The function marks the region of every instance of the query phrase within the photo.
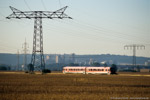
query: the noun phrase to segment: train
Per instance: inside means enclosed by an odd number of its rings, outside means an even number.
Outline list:
[[[67,67],[63,67],[63,72],[64,74],[69,73],[74,73],[87,74],[105,74],[110,75],[111,71],[110,72],[110,67],[95,67],[89,66],[91,67],[81,66],[65,66]]]

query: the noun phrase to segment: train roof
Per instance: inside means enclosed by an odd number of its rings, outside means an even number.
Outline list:
[[[62,68],[111,68],[109,66],[105,67],[103,66],[99,67],[91,66],[67,66]]]

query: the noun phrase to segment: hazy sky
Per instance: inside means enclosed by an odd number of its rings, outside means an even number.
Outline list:
[[[16,53],[18,48],[22,54],[23,52],[22,45],[26,39],[29,45],[29,52],[32,53],[33,30],[34,24],[34,20],[24,19],[11,19],[9,20],[4,17],[9,16],[12,12],[9,7],[10,6],[14,7],[22,11],[29,11],[42,10],[53,11],[57,10],[62,7],[69,6],[65,13],[74,19],[62,19],[64,20],[56,19],[44,19],[43,22],[44,53],[48,53],[53,54],[51,53],[62,54],[66,53],[85,54],[109,54],[132,55],[132,50],[124,50],[124,45],[138,44],[145,45],[146,49],[141,50],[137,50],[137,55],[140,56],[150,57],[150,0],[0,0],[0,53]]]

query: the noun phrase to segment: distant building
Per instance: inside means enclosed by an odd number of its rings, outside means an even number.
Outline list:
[[[69,63],[75,63],[75,53],[72,53],[69,58],[70,58],[69,61]]]
[[[114,64],[114,61],[113,60],[109,60],[108,63],[110,65]]]
[[[106,62],[108,61],[103,61],[99,63],[103,65],[108,63]]]
[[[65,58],[65,54],[61,56],[61,63],[65,64],[66,63],[65,60],[66,62]]]
[[[56,63],[60,63],[60,56],[58,55],[56,55],[56,60],[55,58]]]
[[[65,63],[65,55],[56,55],[55,59],[55,63]]]
[[[89,60],[89,65],[92,65],[94,62],[92,58]]]
[[[49,61],[50,57],[47,55],[45,60],[45,64],[47,64]]]
[[[145,62],[145,66],[150,66],[150,60],[149,60]]]

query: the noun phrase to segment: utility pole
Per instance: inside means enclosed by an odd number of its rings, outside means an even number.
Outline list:
[[[136,50],[141,49],[143,49],[144,48],[145,50],[145,46],[144,45],[133,44],[131,45],[126,45],[125,44],[124,49],[128,48],[126,49],[131,48],[129,49],[133,50],[133,58],[132,63],[133,67],[136,67]]]
[[[20,70],[19,69],[19,63],[20,65],[19,61],[20,63],[19,51],[18,49],[17,54],[17,66],[16,71]]]
[[[24,58],[23,64],[24,66],[24,70],[27,71],[28,70],[27,65],[27,54],[29,46],[28,45],[26,41],[26,38],[24,44],[23,42],[23,46]]]
[[[38,68],[40,70],[46,69],[45,68],[45,63],[43,51],[43,35],[42,20],[43,18],[48,19],[53,19],[55,18],[60,19],[67,18],[72,19],[72,18],[65,14],[64,11],[66,10],[67,6],[64,7],[58,10],[54,11],[24,11],[24,12],[19,10],[15,8],[10,6],[10,10],[11,9],[13,13],[7,17],[5,18],[9,19],[13,18],[20,19],[24,18],[25,19],[34,19],[34,26],[33,43],[33,48],[31,60],[31,65],[32,63],[33,67]]]

